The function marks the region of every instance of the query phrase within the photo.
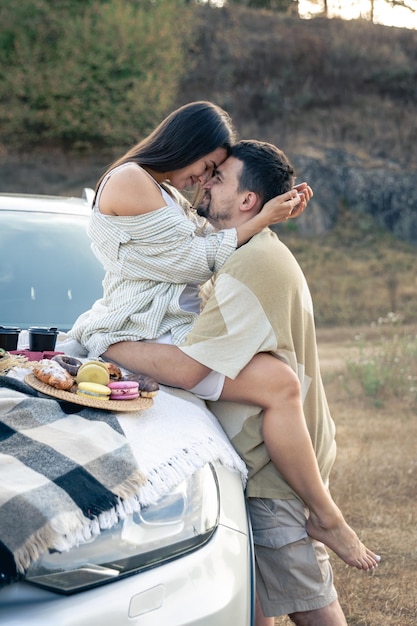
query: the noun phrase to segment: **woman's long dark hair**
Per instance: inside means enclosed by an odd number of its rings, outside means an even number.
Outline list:
[[[134,146],[112,164],[101,177],[97,185],[96,190],[106,174],[115,167],[127,162],[133,162],[158,172],[167,172],[183,168],[187,166],[220,147],[225,148],[228,154],[230,148],[236,137],[236,133],[229,115],[217,105],[207,101],[198,101],[184,105],[165,118],[150,135]]]

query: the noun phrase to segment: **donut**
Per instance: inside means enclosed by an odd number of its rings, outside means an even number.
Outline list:
[[[50,359],[43,359],[33,366],[33,374],[41,381],[57,389],[69,391],[74,386],[75,380],[66,369],[65,369],[57,362]]]
[[[143,374],[130,374],[127,378],[127,380],[132,380],[138,382],[139,386],[139,393],[141,397],[146,397],[150,398],[154,397],[158,393],[159,387],[158,382],[154,379],[150,377]]]
[[[62,367],[67,371],[68,371],[71,376],[76,377],[79,367],[83,364],[78,359],[65,355],[55,355],[51,360],[55,361]]]
[[[110,377],[111,380],[120,380],[122,377],[122,373],[119,367],[115,364],[111,362],[105,362],[105,364],[108,370]]]

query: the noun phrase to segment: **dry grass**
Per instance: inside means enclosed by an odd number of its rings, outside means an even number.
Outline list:
[[[372,217],[341,208],[336,223],[330,232],[324,235],[305,239],[285,227],[279,226],[280,236],[296,256],[308,280],[314,303],[316,322],[319,327],[367,326],[392,312],[399,316],[404,323],[414,323],[417,319],[417,258],[415,246],[402,242],[379,227]],[[297,225],[292,223],[288,225],[294,229]]]
[[[331,557],[340,601],[350,626],[414,626],[417,622],[417,563],[416,540],[417,510],[415,499],[417,495],[417,457],[416,452],[417,430],[417,403],[410,404],[409,399],[386,395],[383,408],[376,409],[366,396],[352,393],[346,383],[348,372],[345,359],[354,359],[356,348],[348,329],[319,332],[318,337],[323,375],[329,401],[337,427],[338,456],[332,476],[331,486],[333,495],[351,524],[364,542],[382,556],[382,561],[377,570],[370,574],[362,573],[347,566],[332,553]],[[367,343],[371,351],[380,340],[380,333],[374,331],[368,334]],[[275,626],[290,625],[288,618],[278,618]]]

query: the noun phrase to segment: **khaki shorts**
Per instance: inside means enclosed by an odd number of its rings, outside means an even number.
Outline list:
[[[308,510],[299,500],[278,500],[255,498],[248,498],[255,548],[256,574],[256,587],[260,603],[265,617],[272,617],[323,608],[336,600],[337,594],[333,584],[333,575],[327,551],[323,544],[310,538],[305,531]]]

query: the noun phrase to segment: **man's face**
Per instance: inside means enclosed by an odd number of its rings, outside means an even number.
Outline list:
[[[197,208],[197,213],[207,219],[217,228],[229,228],[234,226],[239,217],[239,204],[241,199],[242,193],[238,193],[238,181],[243,165],[241,161],[233,157],[228,157],[216,170],[213,176],[202,186],[206,193]]]

